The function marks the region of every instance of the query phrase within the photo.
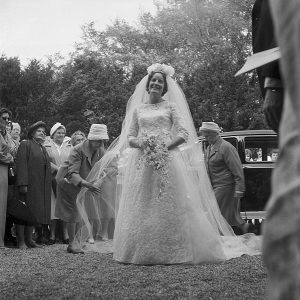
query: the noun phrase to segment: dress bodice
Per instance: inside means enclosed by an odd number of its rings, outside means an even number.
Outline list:
[[[129,136],[138,137],[142,137],[146,135],[154,135],[163,137],[167,139],[172,137],[172,135],[176,136],[180,136],[186,140],[188,139],[188,133],[184,126],[184,123],[178,112],[176,105],[167,101],[163,101],[155,104],[143,104],[138,108],[134,111],[133,118],[129,133]]]

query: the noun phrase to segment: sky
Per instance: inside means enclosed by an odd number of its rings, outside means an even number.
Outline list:
[[[156,8],[152,0],[0,0],[0,55],[4,54],[8,57],[18,57],[23,65],[28,63],[30,59],[35,58],[44,61],[48,55],[52,55],[59,52],[64,56],[73,51],[75,42],[79,42],[82,34],[81,26],[94,20],[96,29],[101,30],[105,30],[106,26],[111,24],[116,18],[123,19],[132,24],[136,23],[140,14],[144,12],[148,12],[155,14]]]

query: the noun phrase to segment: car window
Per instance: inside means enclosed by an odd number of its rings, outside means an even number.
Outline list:
[[[278,141],[276,136],[259,136],[255,137],[245,137],[245,161],[252,162],[258,162],[262,161],[267,162],[273,162],[277,160],[278,154]]]
[[[238,142],[237,138],[229,137],[223,137],[223,139],[227,141],[233,145],[237,150],[238,148]]]

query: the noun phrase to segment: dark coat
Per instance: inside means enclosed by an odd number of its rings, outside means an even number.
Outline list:
[[[28,186],[28,191],[26,197],[26,203],[29,208],[37,220],[37,223],[42,224],[50,224],[51,196],[51,170],[49,157],[44,147],[31,140],[23,140],[20,144],[17,154],[17,159],[16,163],[17,171],[17,186]]]
[[[274,26],[268,0],[256,0],[253,7],[252,12],[252,39],[253,53],[259,52],[273,48],[277,46],[277,42],[275,37]],[[264,81],[265,77],[268,77],[280,79],[281,78],[279,65],[279,61],[277,60],[261,67],[257,69],[260,87],[263,96],[263,98],[265,94],[264,85]]]

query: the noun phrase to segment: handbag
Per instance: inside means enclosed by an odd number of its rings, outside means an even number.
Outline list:
[[[9,200],[7,204],[7,210],[8,214],[19,221],[24,222],[28,225],[33,225],[37,223],[36,217],[33,214],[29,208],[26,204],[25,199],[26,199],[26,195],[24,195],[20,194],[19,197],[14,196],[14,197]]]
[[[8,185],[12,185],[16,183],[16,169],[14,165],[13,164],[9,164],[8,167]]]

